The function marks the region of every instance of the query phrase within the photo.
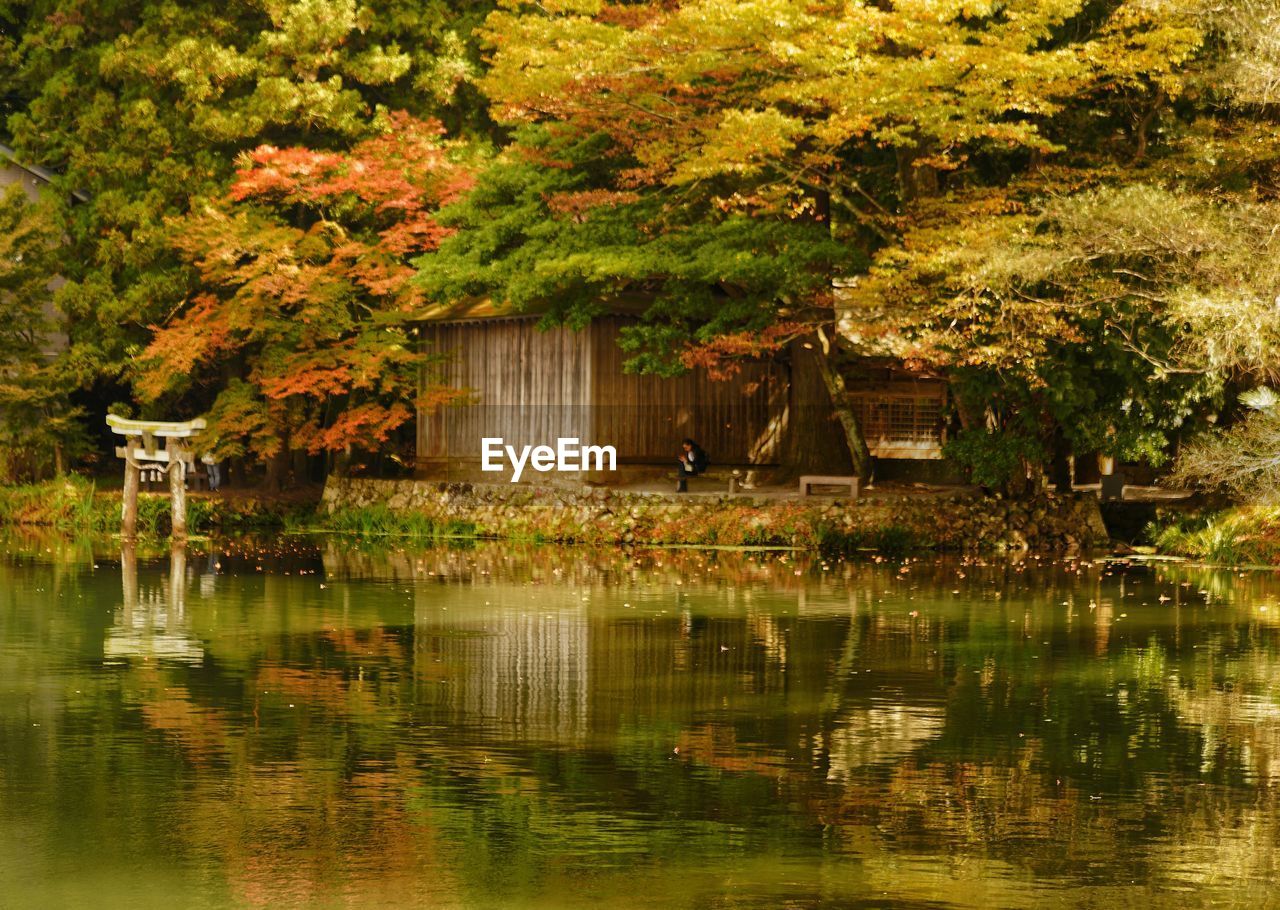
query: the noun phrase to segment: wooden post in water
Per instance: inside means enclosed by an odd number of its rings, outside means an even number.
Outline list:
[[[141,470],[137,463],[130,458],[126,456],[125,461],[125,473],[122,497],[122,524],[121,529],[122,537],[126,540],[133,540],[136,536],[136,531],[138,512],[138,500]]]
[[[171,441],[167,447],[170,459],[169,466],[169,478],[172,512],[172,522],[171,539],[175,541],[184,541],[187,535],[185,473],[186,464],[183,450]]]
[[[187,560],[186,543],[174,538],[171,544],[170,557],[170,569],[169,614],[173,619],[181,621],[185,612],[186,570]]]
[[[134,542],[126,540],[123,544],[121,550],[121,568],[123,607],[124,614],[127,622],[131,623],[133,614],[138,604],[137,552]]]

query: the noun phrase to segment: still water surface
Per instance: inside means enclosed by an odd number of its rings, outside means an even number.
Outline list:
[[[502,546],[377,553],[331,542],[276,555],[226,549],[151,559],[61,546],[14,548],[0,562],[0,907],[816,908],[1279,906],[1280,753],[1280,581],[1270,575],[1043,561],[829,563],[763,554],[590,551]]]

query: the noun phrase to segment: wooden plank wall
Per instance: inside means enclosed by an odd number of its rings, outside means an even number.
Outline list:
[[[685,435],[699,440],[716,464],[775,464],[781,461],[787,424],[788,369],[777,363],[748,363],[732,381],[713,382],[702,369],[674,378],[626,374],[616,339],[625,317],[599,319],[581,333],[565,328],[540,331],[534,318],[492,320],[423,326],[425,348],[448,356],[445,362],[424,367],[424,377],[474,392],[474,403],[418,414],[418,462],[480,457],[480,438],[498,435],[513,444],[553,444],[558,436],[575,436],[587,443],[614,446],[623,462],[666,464],[673,461]]]
[[[574,437],[591,442],[590,380],[592,367],[586,335],[563,327],[541,332],[532,317],[423,326],[425,349],[445,356],[444,362],[424,366],[424,381],[442,381],[450,387],[469,390],[474,397],[470,405],[441,407],[434,413],[420,412],[418,424],[418,461],[480,457],[481,438],[496,435],[515,445],[554,443],[558,437]]]
[[[673,378],[628,374],[622,368],[627,355],[616,344],[617,333],[626,322],[625,317],[599,318],[591,325],[596,442],[616,446],[621,460],[666,464],[674,459],[682,439],[688,435],[701,443],[715,464],[775,464],[780,462],[787,417],[788,369],[775,362],[748,362],[737,376],[727,381],[712,381],[702,369]]]

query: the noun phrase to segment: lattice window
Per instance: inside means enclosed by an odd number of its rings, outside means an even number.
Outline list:
[[[884,457],[937,457],[942,443],[942,417],[946,394],[945,387],[938,383],[892,383],[877,388],[851,391],[850,399],[872,453]]]

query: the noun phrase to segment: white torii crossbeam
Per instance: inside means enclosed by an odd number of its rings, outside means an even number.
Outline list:
[[[168,473],[172,504],[172,539],[186,538],[186,464],[195,457],[191,444],[207,427],[203,418],[179,423],[129,419],[109,414],[106,421],[112,432],[125,437],[125,445],[116,448],[116,455],[126,461],[122,508],[122,538],[131,539],[136,536],[138,494],[143,463],[164,464]],[[157,440],[164,440],[164,448],[157,447]]]

